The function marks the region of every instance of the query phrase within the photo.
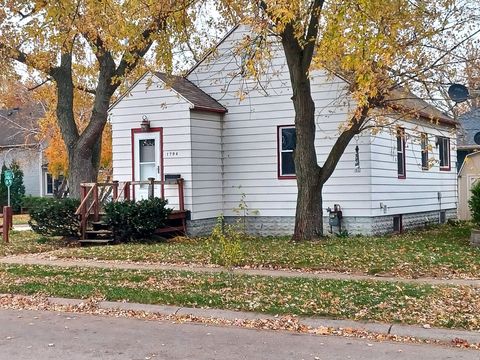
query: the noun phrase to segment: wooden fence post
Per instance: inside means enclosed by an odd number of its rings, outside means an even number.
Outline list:
[[[80,222],[81,228],[81,239],[85,239],[86,228],[87,224],[87,202],[89,201],[85,201],[84,205],[82,206],[80,210],[81,210],[80,216],[81,216]],[[83,203],[87,196],[88,191],[86,186],[85,185],[81,185],[81,199],[82,203]]]
[[[99,185],[95,184],[92,186],[94,187],[93,192],[93,197],[94,205],[93,203],[94,213],[94,221],[97,222],[99,221],[99,210],[100,212],[99,195],[98,186]]]
[[[3,206],[3,218],[2,233],[2,237],[4,242],[7,243],[9,242],[9,232],[11,228],[11,216],[10,211],[11,213],[11,208],[7,206]]]
[[[9,225],[9,229],[13,229],[13,212],[12,207],[8,207],[8,211]]]
[[[179,205],[179,209],[180,211],[184,211],[185,210],[184,199],[184,180],[183,178],[179,178],[178,180],[177,178],[178,189]]]
[[[149,183],[148,188],[148,197],[149,199],[153,199],[154,197],[154,184],[155,178],[151,177],[148,178]]]
[[[130,182],[125,182],[124,187],[124,196],[125,200],[130,200]]]
[[[118,199],[118,194],[119,182],[120,181],[116,180],[111,183],[113,183],[112,188],[113,198],[113,202],[116,202]]]

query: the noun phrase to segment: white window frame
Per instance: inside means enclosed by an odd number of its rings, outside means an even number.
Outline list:
[[[45,184],[44,188],[45,192],[45,195],[54,195],[54,178],[52,174],[48,172],[45,172]],[[48,176],[50,176],[51,180],[51,187],[52,191],[50,192],[48,192]]]

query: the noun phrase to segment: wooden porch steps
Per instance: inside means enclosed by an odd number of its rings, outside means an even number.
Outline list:
[[[114,239],[80,239],[79,241],[81,245],[91,244],[92,245],[104,245],[115,242],[114,241]]]
[[[103,206],[109,201],[135,200],[135,186],[148,186],[148,197],[153,199],[154,195],[155,185],[161,185],[161,198],[164,198],[164,185],[177,185],[178,189],[179,210],[175,210],[171,212],[166,222],[166,226],[157,230],[155,233],[163,236],[170,235],[186,234],[186,223],[189,212],[185,210],[184,195],[184,178],[172,180],[158,181],[153,178],[149,178],[148,181],[127,181],[121,185],[117,180],[110,183],[81,183],[81,202],[75,214],[79,216],[80,220],[80,224],[81,244],[107,244],[114,241],[114,235],[112,230],[108,225],[101,221],[105,214]]]
[[[81,245],[104,245],[114,243],[113,233],[109,225],[100,220],[101,221],[88,221],[88,228],[85,232],[84,238],[79,240]],[[166,226],[155,231],[155,234],[164,236],[169,235],[184,235],[186,228],[185,229],[186,224],[187,212],[176,210],[171,212],[167,220]]]

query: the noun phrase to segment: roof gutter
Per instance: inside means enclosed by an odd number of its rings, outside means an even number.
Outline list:
[[[457,128],[458,124],[455,120],[447,118],[443,118],[435,116],[433,116],[430,114],[426,112],[419,110],[411,109],[398,105],[394,104],[390,104],[387,106],[395,110],[405,112],[414,116],[416,115],[424,120],[431,121],[437,121],[438,123],[454,127]]]
[[[228,112],[228,110],[226,109],[222,109],[214,108],[199,106],[194,105],[191,109],[192,110],[202,111],[211,112],[224,114]]]
[[[40,144],[38,143],[34,144],[20,144],[4,145],[0,145],[0,149],[20,148],[28,148],[40,146]]]

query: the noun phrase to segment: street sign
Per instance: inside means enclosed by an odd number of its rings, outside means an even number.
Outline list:
[[[5,170],[4,173],[4,180],[5,186],[9,187],[13,184],[14,174],[12,170]]]

